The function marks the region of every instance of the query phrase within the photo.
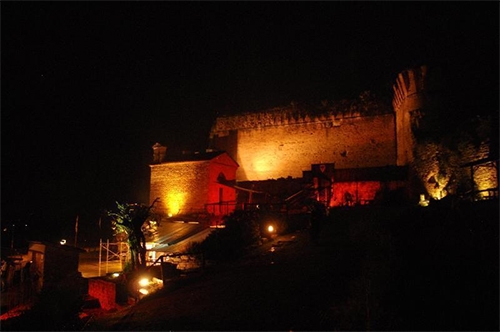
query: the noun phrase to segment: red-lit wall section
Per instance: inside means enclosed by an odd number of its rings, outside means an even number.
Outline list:
[[[238,164],[225,152],[204,154],[195,154],[178,158],[168,158],[162,163],[150,165],[151,169],[150,192],[150,202],[160,197],[159,203],[155,207],[155,212],[164,215],[173,215],[200,212],[206,211],[206,205],[223,204],[227,205],[226,201],[235,201],[235,189],[228,185],[234,180]],[[216,209],[211,213],[220,214],[221,209]],[[220,183],[220,179],[226,180]]]

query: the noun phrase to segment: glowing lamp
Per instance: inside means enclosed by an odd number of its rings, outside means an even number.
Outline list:
[[[149,291],[143,288],[139,289],[139,292],[144,295],[148,295],[149,293]]]
[[[423,194],[421,194],[420,197],[419,205],[423,207],[427,207],[429,204],[429,200],[427,200],[425,199],[425,195]]]
[[[67,241],[65,240],[67,239],[62,239],[60,242],[61,245],[65,245]]]
[[[145,287],[149,285],[149,280],[148,278],[144,278],[140,280],[139,279],[139,284],[141,287]]]
[[[269,225],[267,228],[267,229],[269,233],[273,233],[274,231],[275,230],[273,225]]]

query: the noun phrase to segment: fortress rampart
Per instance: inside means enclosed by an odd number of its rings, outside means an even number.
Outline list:
[[[302,172],[310,169],[311,164],[324,163],[335,163],[337,168],[376,167],[396,164],[395,126],[394,115],[388,107],[366,95],[360,96],[361,101],[352,102],[344,101],[329,106],[325,105],[323,110],[308,109],[292,107],[284,109],[278,108],[263,112],[223,117],[219,117],[213,125],[210,136],[213,147],[227,151],[240,165],[236,175],[236,181],[253,181],[291,177],[296,178],[302,177]]]
[[[420,128],[423,117],[427,118],[435,116],[435,114],[428,114],[433,112],[432,108],[436,102],[429,92],[438,88],[439,84],[437,83],[440,79],[437,73],[430,75],[427,66],[422,66],[403,71],[399,74],[393,87],[393,108],[396,115],[397,158],[397,166],[403,166],[412,163],[414,159],[414,150],[416,143],[415,134]]]
[[[235,180],[239,182],[259,182],[269,180],[300,179],[304,177],[304,172],[311,172],[312,165],[330,164],[337,170],[345,170],[361,175],[368,168],[373,169],[388,166],[409,166],[405,184],[395,183],[398,189],[404,186],[409,197],[419,197],[425,190],[430,198],[440,199],[451,193],[456,193],[464,184],[471,190],[487,191],[498,186],[498,163],[491,155],[488,133],[472,124],[470,129],[479,130],[462,141],[442,132],[440,112],[444,110],[440,92],[444,83],[441,73],[434,68],[430,70],[425,66],[404,70],[397,77],[393,86],[392,107],[383,103],[368,92],[363,92],[357,100],[332,102],[323,101],[318,107],[292,104],[286,107],[279,107],[259,112],[217,117],[211,129],[209,149],[224,151],[237,162]],[[382,179],[366,181],[354,177],[348,180],[336,179],[331,204],[342,204],[341,199],[349,192],[363,193],[362,200],[374,200],[377,192],[389,189],[387,180]],[[191,178],[175,169],[157,170],[167,172],[172,184],[186,180],[186,187],[190,193],[198,186],[206,184],[204,179]],[[157,176],[151,176],[151,192],[159,192],[158,183],[164,181]],[[468,170],[459,165],[486,158],[489,163],[475,165]],[[460,143],[458,149],[452,150],[441,140],[446,137]],[[166,152],[156,147],[155,158],[160,158]]]

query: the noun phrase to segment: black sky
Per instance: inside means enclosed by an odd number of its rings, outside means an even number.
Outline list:
[[[119,2],[1,2],[2,140],[2,222],[30,220],[34,228],[43,228],[58,237],[71,232],[77,213],[83,225],[96,225],[101,210],[112,208],[115,200],[147,203],[151,146],[158,141],[168,146],[169,150],[202,149],[207,146],[208,132],[216,114],[259,110],[289,104],[292,100],[317,103],[325,99],[334,100],[355,97],[365,90],[371,90],[383,97],[389,97],[397,73],[409,67],[425,63],[442,67],[449,81],[448,92],[455,101],[453,113],[498,113],[499,6],[497,2]]]

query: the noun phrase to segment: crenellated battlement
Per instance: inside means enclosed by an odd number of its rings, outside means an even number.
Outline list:
[[[420,67],[409,69],[404,71],[400,73],[396,79],[396,82],[393,86],[394,95],[393,98],[393,107],[396,112],[402,108],[404,104],[408,102],[408,98],[412,98],[416,97],[427,88],[427,78],[428,70],[427,66],[420,66]]]
[[[368,92],[364,92],[356,100],[343,100],[335,102],[324,101],[318,106],[292,104],[286,107],[279,107],[260,112],[218,117],[211,130],[210,136],[212,148],[226,151],[235,159],[240,166],[236,174],[237,181],[253,181],[285,177],[300,178],[304,170],[310,169],[310,164],[321,163],[335,163],[336,167],[345,168],[360,166],[367,167],[382,166],[395,163],[394,122],[394,113],[390,105],[377,98]]]
[[[286,107],[278,107],[263,111],[224,116],[219,116],[216,120],[211,129],[210,138],[219,135],[225,136],[225,134],[231,130],[254,129],[259,129],[276,126],[285,126],[311,124],[315,124],[327,127],[339,126],[343,120],[361,117],[388,114],[392,112],[390,108],[368,92],[364,92],[360,96],[358,100],[344,100],[336,102],[332,102],[324,101],[320,107],[291,105]]]

